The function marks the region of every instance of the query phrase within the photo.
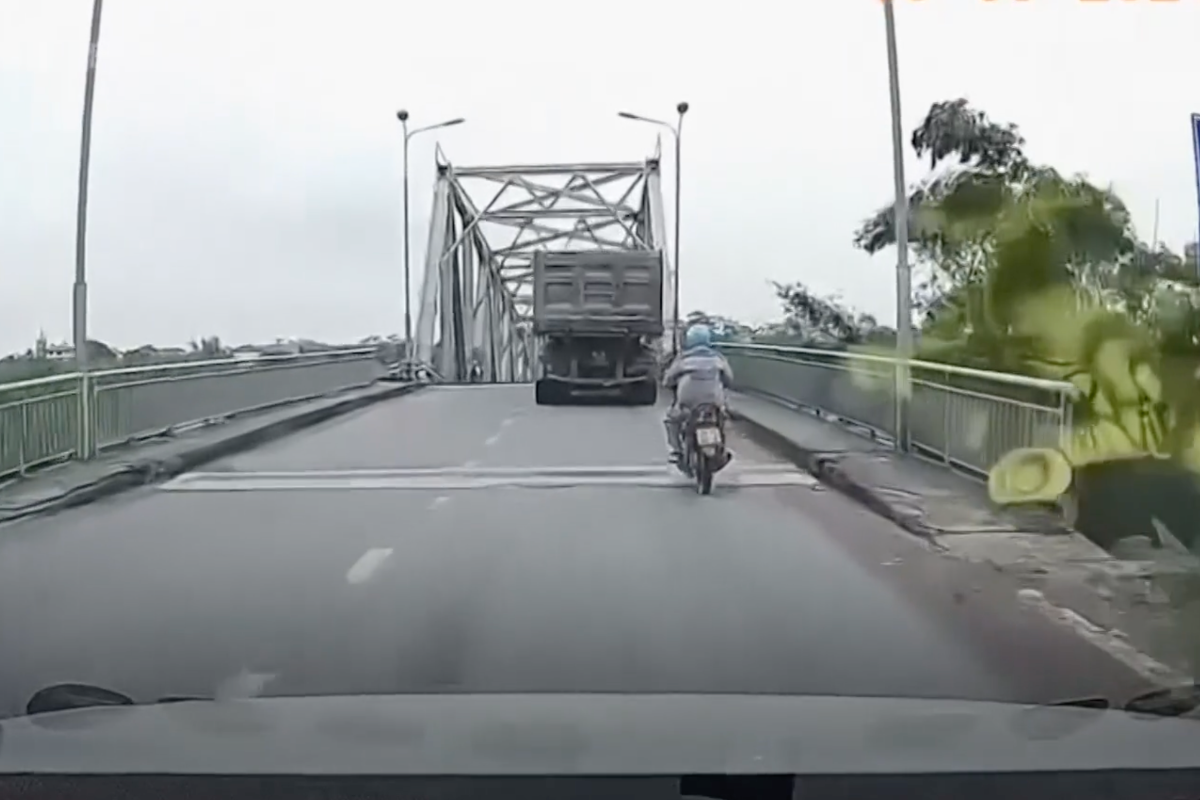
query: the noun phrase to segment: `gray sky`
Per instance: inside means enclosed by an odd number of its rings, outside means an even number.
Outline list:
[[[778,312],[768,281],[799,279],[892,321],[892,253],[871,259],[851,248],[852,229],[891,194],[890,145],[882,8],[876,0],[753,0],[685,6],[681,0],[622,0],[594,3],[366,0],[107,0],[99,61],[89,249],[93,337],[122,346],[177,343],[213,333],[232,343],[295,335],[341,341],[402,330],[400,152],[395,108],[407,107],[418,125],[464,115],[467,125],[413,141],[413,263],[421,263],[437,140],[458,165],[642,158],[654,148],[655,129],[616,118],[617,109],[665,118],[681,98],[692,104],[685,128],[683,305],[761,322]],[[905,129],[912,129],[933,101],[964,95],[994,116],[1021,124],[1033,157],[1114,185],[1132,207],[1138,227],[1149,238],[1155,198],[1161,199],[1161,238],[1176,247],[1194,236],[1198,214],[1187,115],[1200,109],[1195,50],[1200,1],[897,0]],[[0,351],[25,349],[43,326],[52,340],[69,337],[78,130],[91,0],[0,0]],[[910,157],[910,180],[923,171]]]

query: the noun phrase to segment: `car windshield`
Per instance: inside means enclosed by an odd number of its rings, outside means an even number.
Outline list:
[[[382,740],[463,741],[461,774],[502,774],[516,763],[565,776],[596,762],[609,774],[759,772],[806,776],[822,770],[796,753],[866,745],[844,772],[870,774],[925,717],[973,720],[970,729],[1015,737],[1004,714],[1050,709],[1054,720],[1145,718],[1190,747],[1200,640],[1200,268],[1197,262],[1200,106],[1188,76],[1200,3],[1124,1],[747,3],[684,14],[681,4],[485,4],[79,1],[6,4],[0,25],[0,708],[0,772],[73,770],[38,753],[94,754],[99,772],[131,768],[118,754],[140,752],[171,774],[194,767],[174,750],[208,754],[219,771],[271,763],[279,731],[324,730],[364,760]],[[896,756],[899,772],[1092,770],[1078,738],[988,761],[992,746],[944,722],[959,740],[955,757]],[[1198,768],[1138,725],[1110,721],[1086,729],[1129,757],[1112,770]],[[218,753],[244,729],[262,733],[251,752]],[[808,726],[815,717],[843,720],[843,738]],[[222,730],[217,740],[182,740],[180,730]],[[409,775],[434,753],[407,749]],[[517,749],[494,758],[490,736]],[[404,715],[430,721],[402,734]],[[548,760],[523,762],[517,743]]]

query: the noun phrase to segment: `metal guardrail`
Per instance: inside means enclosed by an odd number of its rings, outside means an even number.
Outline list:
[[[909,407],[910,447],[916,452],[979,478],[985,478],[990,468],[1002,455],[1018,447],[1058,447],[1071,427],[1075,387],[1069,383],[913,360],[908,362],[914,389]],[[896,372],[903,362],[890,357],[798,347],[722,342],[719,347],[731,364],[737,389],[769,396],[861,428],[872,434],[895,441]]]
[[[295,355],[267,356],[251,360],[229,359],[161,364],[98,371],[88,374],[72,373],[0,385],[0,477],[9,477],[51,463],[92,454],[131,441],[165,435],[191,427],[372,382],[385,372],[374,347]]]
[[[323,353],[164,364],[99,371],[86,376],[75,373],[0,385],[0,478],[127,443],[373,381],[386,373],[373,347]],[[909,361],[913,388],[909,424],[912,449],[980,478],[1004,454],[1017,447],[1056,447],[1070,429],[1074,388],[1072,384],[921,361]],[[770,396],[856,426],[878,437],[895,439],[895,377],[901,361],[889,357],[810,348],[722,342],[739,389]]]

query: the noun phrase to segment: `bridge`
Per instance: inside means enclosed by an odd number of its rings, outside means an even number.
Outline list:
[[[892,453],[890,481],[912,480],[980,503],[966,512],[976,533],[989,531],[979,481],[999,456],[1018,446],[1053,445],[1070,421],[1069,385],[892,358],[748,343],[722,344],[735,372],[733,462],[710,498],[696,497],[666,466],[660,408],[536,407],[530,382],[538,348],[530,332],[530,254],[540,248],[667,249],[658,156],[639,162],[461,168],[440,152],[414,351],[430,377],[417,383],[389,373],[372,348],[59,375],[0,388],[0,574],[0,713],[14,713],[39,683],[83,679],[145,696],[209,693],[225,680],[259,681],[280,693],[435,691],[719,691],[944,696],[1043,701],[1084,694],[1126,695],[1163,679],[1170,669],[1141,652],[1072,626],[1045,597],[1027,604],[1027,587],[986,560],[957,558],[903,520],[827,487],[823,467],[846,455],[862,457],[853,469],[873,469]],[[901,367],[913,371],[908,442],[896,442],[895,377]],[[139,466],[120,494],[71,509],[85,495]]]

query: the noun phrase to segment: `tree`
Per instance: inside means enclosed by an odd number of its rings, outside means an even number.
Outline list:
[[[752,327],[722,315],[715,315],[699,310],[695,310],[686,315],[684,322],[685,328],[697,324],[704,324],[710,327],[715,341],[733,341],[751,338],[753,331]]]
[[[96,365],[110,363],[117,360],[119,357],[113,348],[102,342],[93,340],[87,340],[87,355],[89,364]]]
[[[977,177],[980,187],[995,170],[992,165],[1018,160],[1010,151],[1023,143],[1019,138],[1011,139],[1001,134],[1005,129],[992,123],[980,114],[967,109],[963,100],[948,104],[935,104],[921,125],[913,132],[912,143],[918,155],[929,156],[931,171],[936,171],[942,160],[954,155],[954,165],[928,177],[912,191],[908,199],[910,244],[916,257],[914,308],[927,324],[936,318],[942,326],[967,327],[978,312],[973,308],[980,302],[979,289],[990,256],[987,241],[948,240],[929,214],[954,187]],[[862,224],[855,234],[854,245],[872,255],[895,244],[895,222],[894,205],[879,210]],[[986,143],[992,143],[998,152],[987,150]]]
[[[1133,254],[1114,271],[1107,286],[1110,304],[1154,332],[1164,354],[1200,354],[1200,277],[1197,272],[1195,244],[1186,245],[1183,256],[1174,253],[1164,246],[1148,246],[1139,242]]]
[[[1122,282],[1130,285],[1139,248],[1126,207],[1110,190],[1092,185],[1083,177],[1065,177],[1052,168],[1031,163],[1023,151],[1025,141],[1015,124],[997,122],[960,99],[934,104],[910,138],[914,151],[929,162],[930,172],[909,195],[911,244],[915,256],[917,277],[914,304],[920,314],[922,327],[931,340],[957,342],[956,359],[995,369],[1019,369],[1028,354],[1012,327],[1019,308],[1053,285],[1073,287],[1071,292],[1094,301],[1113,295]],[[873,254],[895,243],[894,209],[888,206],[865,221],[854,236],[855,245]]]
[[[1024,142],[1015,126],[995,123],[960,100],[934,105],[911,139],[915,151],[929,159],[931,172],[910,195],[912,247],[924,280],[918,284],[924,331],[954,345],[940,351],[945,360],[963,360],[985,368],[1069,380],[1080,390],[1071,432],[1059,445],[1073,467],[1081,531],[1106,545],[1118,537],[1150,531],[1152,518],[1164,523],[1186,544],[1196,538],[1196,511],[1200,506],[1194,474],[1200,471],[1200,402],[1195,373],[1200,347],[1200,288],[1194,258],[1139,240],[1123,202],[1109,189],[1029,161],[1022,151]],[[856,233],[855,244],[872,254],[894,243],[894,221],[890,207],[869,218]]]
[[[837,296],[822,296],[814,293],[801,282],[793,282],[787,284],[773,283],[776,294],[783,307],[784,319],[782,330],[776,328],[772,337],[777,339],[781,336],[806,343],[833,343],[853,345],[885,341],[894,337],[894,330],[880,326],[874,317],[849,308]]]
[[[930,174],[913,189],[908,199],[910,243],[917,257],[918,271],[914,301],[918,311],[925,312],[948,305],[964,310],[979,299],[965,288],[978,285],[986,271],[991,251],[987,235],[973,240],[960,236],[951,241],[944,234],[936,211],[947,196],[954,194],[963,211],[973,203],[984,207],[996,205],[999,187],[1028,173],[1029,165],[1022,149],[1025,142],[1015,125],[996,123],[961,99],[933,104],[920,125],[912,132],[911,145],[918,156],[928,159]],[[872,255],[895,243],[894,205],[883,207],[861,225],[854,237],[854,245]]]

